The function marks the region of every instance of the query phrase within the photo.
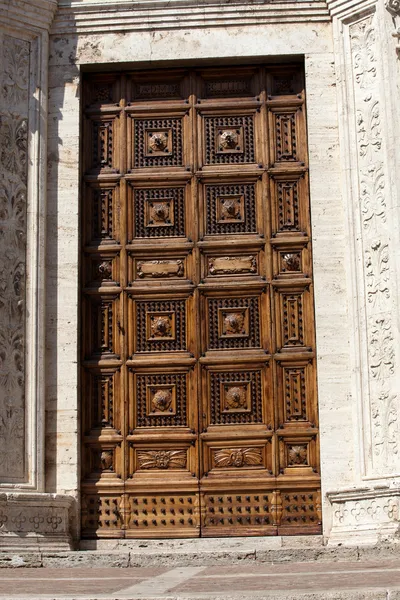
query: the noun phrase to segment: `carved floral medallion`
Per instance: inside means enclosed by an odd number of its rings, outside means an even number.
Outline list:
[[[186,450],[151,450],[147,451],[138,451],[137,456],[139,469],[173,469],[186,468],[187,456]]]
[[[171,154],[171,132],[167,130],[161,131],[147,131],[146,148],[146,154],[150,155]]]
[[[308,460],[307,445],[288,445],[288,466],[299,466],[308,464]]]
[[[221,468],[228,467],[240,468],[246,466],[257,466],[262,464],[262,452],[260,448],[234,448],[232,449],[227,449],[217,450],[213,451],[215,467]]]

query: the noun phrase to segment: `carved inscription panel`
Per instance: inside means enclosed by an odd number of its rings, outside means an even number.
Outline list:
[[[306,139],[303,76],[299,66],[157,71],[85,76],[85,140],[82,358],[83,368],[83,536],[124,538],[260,535],[320,532],[318,428],[315,388],[315,356]],[[371,278],[371,303],[382,285]],[[385,259],[385,249],[371,253],[371,262]]]

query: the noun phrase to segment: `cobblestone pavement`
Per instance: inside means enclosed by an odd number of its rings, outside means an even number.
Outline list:
[[[140,600],[231,600],[274,598],[289,600],[301,599],[308,600],[400,600],[400,560],[383,560],[372,562],[301,563],[279,564],[239,564],[232,566],[124,568],[73,568],[3,569],[0,575],[0,600],[22,599],[27,600]]]

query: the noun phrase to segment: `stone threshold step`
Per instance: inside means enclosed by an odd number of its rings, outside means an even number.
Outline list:
[[[67,568],[74,567],[115,567],[119,568],[161,566],[198,566],[267,563],[328,562],[375,560],[394,558],[400,558],[400,544],[383,544],[372,546],[322,546],[322,540],[301,538],[282,541],[273,545],[265,538],[232,538],[228,540],[201,540],[200,544],[198,540],[185,541],[179,540],[148,541],[134,540],[128,544],[121,544],[117,548],[90,550],[64,551],[37,548],[37,550],[24,551],[22,546],[6,551],[0,551],[0,568],[33,567]]]
[[[305,592],[297,591],[293,592],[283,591],[259,592],[255,591],[251,591],[238,594],[228,592],[223,594],[200,593],[185,595],[142,595],[144,594],[133,595],[117,594],[109,596],[101,593],[93,595],[63,595],[45,594],[37,596],[29,596],[29,600],[400,600],[400,587],[394,587],[392,588],[371,589],[369,588],[362,589],[336,590],[319,590],[311,592]],[[26,595],[8,595],[6,596],[0,596],[0,600],[27,600]]]

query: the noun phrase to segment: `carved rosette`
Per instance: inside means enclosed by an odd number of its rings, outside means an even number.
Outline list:
[[[15,482],[24,480],[25,470],[25,399],[24,395],[25,377],[24,369],[25,335],[26,247],[26,222],[28,115],[29,56],[30,43],[4,34],[1,54],[2,85],[0,92],[0,297],[0,481]]]
[[[387,209],[387,177],[385,161],[385,142],[382,132],[384,115],[380,85],[378,50],[376,42],[376,14],[370,14],[350,27],[350,36],[356,112],[356,133],[361,216],[361,251],[363,255],[362,269],[359,273],[360,285],[365,291],[366,336],[368,355],[368,385],[370,397],[369,410],[371,429],[371,436],[364,451],[368,457],[367,463],[370,473],[378,476],[387,475],[396,470],[398,460],[399,404],[400,400],[395,381],[396,370],[392,313],[395,309],[394,302],[395,295],[390,280],[391,263],[393,259],[393,250],[391,245]],[[395,7],[397,0],[388,0],[387,7]]]
[[[172,410],[172,405],[173,397],[171,391],[168,389],[159,389],[154,395],[152,399],[152,408],[154,412],[166,412]]]

